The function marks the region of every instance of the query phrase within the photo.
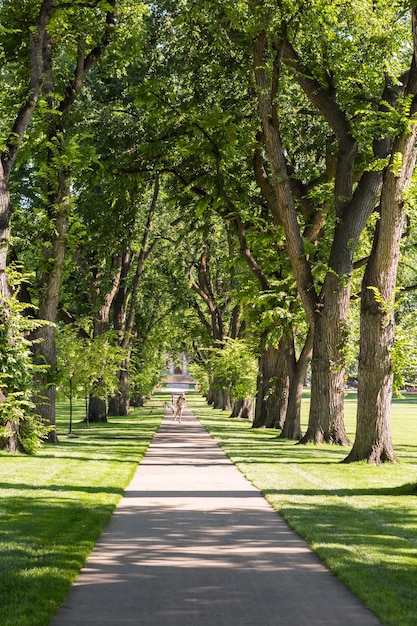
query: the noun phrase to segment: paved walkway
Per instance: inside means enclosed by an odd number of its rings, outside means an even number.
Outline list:
[[[304,541],[294,534],[254,487],[237,470],[190,412],[186,408],[181,425],[165,418],[118,507],[51,626],[115,626],[129,624],[148,626],[298,626],[310,625],[345,626],[374,626],[380,623],[321,563]]]

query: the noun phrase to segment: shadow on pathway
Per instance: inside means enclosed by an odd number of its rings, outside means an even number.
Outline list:
[[[85,565],[51,626],[93,626],[133,624],[147,626],[293,626],[316,625],[339,626],[374,626],[380,623],[324,566],[306,544],[286,524],[259,493],[232,464],[187,408],[181,425],[165,418],[108,526]]]

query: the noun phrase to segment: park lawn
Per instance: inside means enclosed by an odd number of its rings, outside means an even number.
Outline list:
[[[393,401],[393,436],[400,464],[377,467],[362,464],[340,465],[348,449],[326,446],[297,446],[294,442],[279,440],[277,431],[252,429],[248,420],[229,420],[226,413],[208,408],[203,398],[187,393],[188,404],[235,463],[349,588],[364,601],[386,626],[414,626],[417,622],[415,603],[417,592],[416,568],[417,564],[417,396]],[[82,407],[77,407],[73,436],[68,436],[67,404],[60,406],[58,425],[60,445],[44,445],[35,457],[0,453],[0,625],[5,626],[47,626],[109,518],[152,438],[162,418],[162,398],[158,393],[158,398],[124,418],[111,418],[109,423],[86,428],[82,422]],[[353,439],[356,399],[354,393],[346,396],[346,423],[349,434]],[[304,402],[303,421],[307,420],[308,398]]]
[[[203,398],[189,394],[187,398],[188,404],[208,431],[242,472],[264,495],[271,504],[310,545],[328,566],[374,613],[385,626],[416,626],[417,619],[417,397],[410,395],[404,399],[394,399],[392,410],[392,425],[394,445],[400,462],[376,467],[365,463],[345,464],[339,463],[347,456],[348,448],[325,445],[300,446],[289,440],[281,440],[277,430],[251,428],[251,423],[246,420],[228,418],[228,413],[209,408]],[[356,398],[354,393],[346,394],[346,427],[350,438],[354,439]],[[308,397],[303,400],[303,423],[305,428],[307,419]]]
[[[83,406],[76,406],[72,436],[68,436],[68,404],[62,402],[58,407],[57,426],[59,445],[43,445],[35,457],[0,452],[0,626],[47,626],[69,591],[70,586],[105,526],[144,454],[162,418],[163,412],[160,400],[157,407],[152,400],[145,408],[136,409],[127,417],[111,417],[108,424],[92,424],[88,430],[83,424]]]

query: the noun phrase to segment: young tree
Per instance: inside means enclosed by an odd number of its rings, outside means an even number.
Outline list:
[[[33,403],[31,399],[33,380],[36,372],[39,368],[34,365],[31,353],[31,342],[26,335],[40,323],[29,320],[23,314],[25,306],[20,303],[15,293],[7,302],[8,314],[0,326],[0,449],[6,448],[9,452],[22,451],[29,454],[35,453],[44,439],[48,437],[50,429],[35,412]],[[8,283],[13,287],[14,283],[13,279]],[[9,276],[14,273],[9,270]]]
[[[68,324],[58,328],[56,340],[57,344],[57,366],[58,388],[69,400],[69,433],[72,433],[73,417],[73,399],[85,394],[84,387],[89,369],[89,356],[86,346],[86,341],[88,336],[84,331],[74,328],[72,325]]]
[[[233,404],[233,411],[231,417],[238,417],[243,416],[249,419],[252,415],[252,400],[256,391],[256,385],[257,363],[255,355],[249,345],[244,340],[227,338],[221,347],[212,349],[212,361],[211,366],[213,373],[214,380],[220,385],[222,389],[226,389],[229,396]]]

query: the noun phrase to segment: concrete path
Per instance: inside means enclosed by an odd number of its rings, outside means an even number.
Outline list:
[[[373,626],[380,623],[322,564],[303,540],[294,534],[254,487],[237,470],[190,412],[186,408],[181,425],[165,418],[118,507],[51,626],[93,626],[133,624],[147,626],[293,626],[316,625],[339,626]]]

